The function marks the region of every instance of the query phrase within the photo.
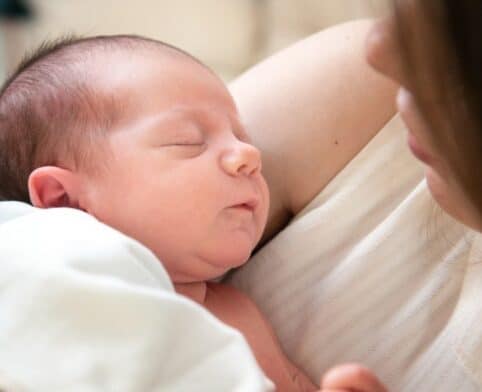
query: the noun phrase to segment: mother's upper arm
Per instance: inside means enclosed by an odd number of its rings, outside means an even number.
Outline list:
[[[262,151],[264,172],[272,192],[268,234],[279,231],[289,215],[299,211],[345,166],[395,113],[394,97],[396,85],[379,75],[369,67],[365,60],[364,51],[365,36],[372,23],[368,19],[346,23],[330,28],[305,39],[269,58],[251,69],[233,82],[230,87],[247,130],[254,142]]]

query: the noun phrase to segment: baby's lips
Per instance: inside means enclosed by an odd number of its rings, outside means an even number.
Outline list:
[[[229,207],[234,208],[243,208],[251,211],[254,212],[259,203],[259,199],[257,198],[252,197],[239,202],[234,204]]]

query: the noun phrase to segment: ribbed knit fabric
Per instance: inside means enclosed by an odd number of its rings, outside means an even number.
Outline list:
[[[432,200],[423,177],[423,168],[411,155],[406,146],[404,126],[396,116],[335,179],[296,217],[290,225],[265,246],[241,269],[230,278],[232,283],[249,294],[261,308],[273,325],[289,357],[310,375],[314,382],[318,382],[322,373],[335,364],[351,361],[361,362],[374,370],[392,391],[482,391],[482,256],[476,248],[482,238],[458,223],[441,211]]]

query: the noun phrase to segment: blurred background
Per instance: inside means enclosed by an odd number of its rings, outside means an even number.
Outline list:
[[[123,0],[0,0],[0,81],[4,78],[29,50],[33,49],[43,41],[71,33],[83,35],[112,34],[122,33],[143,35],[173,44],[193,54],[212,68],[227,82],[261,59],[299,39],[334,24],[357,18],[378,16],[387,11],[391,0],[139,0],[135,1]]]

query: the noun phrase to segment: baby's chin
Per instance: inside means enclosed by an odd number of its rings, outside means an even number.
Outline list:
[[[233,269],[244,265],[250,258],[252,247],[219,247],[216,249],[204,249],[190,256],[182,258],[185,262],[181,265],[174,260],[166,260],[165,267],[167,271],[174,283],[191,283],[207,281],[218,281],[228,272]]]
[[[227,246],[212,253],[203,255],[206,263],[213,267],[211,276],[207,277],[206,281],[218,278],[222,276],[230,270],[244,265],[250,258],[253,246]]]
[[[212,264],[221,268],[228,270],[239,267],[245,264],[249,259],[253,248],[252,246],[239,248],[232,246],[231,249],[223,250],[219,251],[219,253],[214,260],[213,258]]]

